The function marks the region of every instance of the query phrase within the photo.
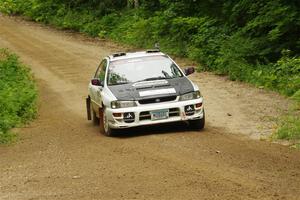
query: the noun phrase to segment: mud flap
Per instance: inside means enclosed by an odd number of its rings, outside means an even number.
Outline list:
[[[91,120],[91,101],[89,96],[87,99],[86,97],[86,103],[87,115],[87,119],[90,120]]]

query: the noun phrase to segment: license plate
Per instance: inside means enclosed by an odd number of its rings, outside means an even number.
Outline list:
[[[167,109],[163,110],[161,110],[151,111],[151,119],[154,120],[167,119],[169,116],[169,110]]]

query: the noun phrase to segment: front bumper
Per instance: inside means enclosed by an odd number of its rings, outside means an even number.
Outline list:
[[[191,120],[200,119],[204,117],[203,106],[203,97],[198,99],[191,100],[185,101],[177,101],[157,103],[153,104],[139,105],[135,107],[114,109],[110,108],[106,108],[106,115],[108,119],[109,126],[114,129],[120,129],[140,126],[157,124]],[[169,110],[169,117],[165,119],[152,120],[150,115],[151,111],[156,111],[158,110]],[[134,119],[129,123],[124,121],[123,117],[123,113],[130,113],[134,113]],[[194,105],[194,112],[188,114],[185,110],[185,106]],[[117,113],[122,116],[113,116]],[[200,107],[196,107],[197,104]]]

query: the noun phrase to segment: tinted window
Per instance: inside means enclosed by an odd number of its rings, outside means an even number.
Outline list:
[[[146,57],[127,59],[116,61],[111,62],[108,72],[108,85],[124,84],[129,83],[140,81],[156,80],[161,79],[170,79],[180,77],[184,76],[183,75],[176,65],[169,58],[165,56],[152,56],[150,57]]]

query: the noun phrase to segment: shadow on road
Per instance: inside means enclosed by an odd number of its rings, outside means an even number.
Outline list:
[[[134,137],[138,137],[143,136],[161,134],[171,134],[181,132],[188,132],[192,130],[189,128],[188,124],[183,122],[178,122],[176,123],[160,124],[148,126],[144,126],[131,128],[119,130],[116,130],[115,137],[123,139]]]

